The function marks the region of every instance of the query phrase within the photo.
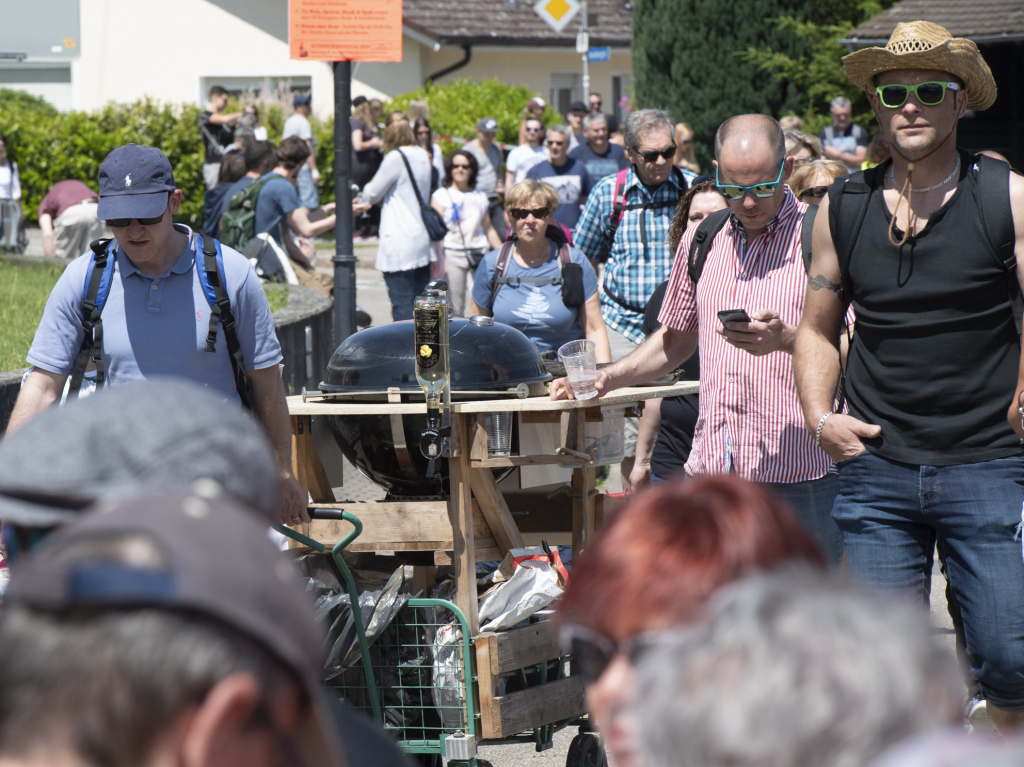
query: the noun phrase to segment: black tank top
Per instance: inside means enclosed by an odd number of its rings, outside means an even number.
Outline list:
[[[978,462],[1024,453],[1019,440],[1005,419],[1017,382],[1020,344],[1012,314],[1007,272],[987,238],[979,213],[976,193],[977,173],[973,156],[961,152],[962,175],[954,196],[932,215],[924,229],[898,249],[888,241],[887,230],[891,217],[880,189],[871,194],[868,211],[848,267],[856,322],[846,377],[850,413],[863,421],[881,426],[881,437],[865,442],[870,451],[888,459],[918,465],[946,465]]]

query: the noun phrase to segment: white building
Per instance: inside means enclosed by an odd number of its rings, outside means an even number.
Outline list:
[[[330,63],[292,60],[289,55],[287,0],[179,0],[169,3],[153,0],[78,0],[80,41],[55,22],[32,29],[35,38],[49,34],[56,38],[23,60],[0,58],[0,87],[15,88],[42,96],[60,109],[93,110],[110,101],[128,102],[147,97],[162,101],[205,103],[210,85],[219,84],[233,92],[282,84],[312,93],[314,110],[324,118],[333,112],[333,75]],[[532,0],[404,0],[402,63],[354,63],[352,94],[386,98],[421,87],[428,78],[441,84],[456,76],[480,80],[495,77],[511,84],[525,84],[564,112],[571,101],[584,100],[581,56],[576,51],[577,19],[558,35],[532,12]],[[591,89],[602,93],[606,112],[624,95],[631,80],[631,12],[624,0],[590,0],[592,47],[610,47],[610,61],[590,64]],[[35,0],[34,6],[53,6],[48,19],[60,20],[59,8],[72,8],[64,16],[73,16],[74,0]],[[20,41],[20,36],[0,33],[0,54]]]

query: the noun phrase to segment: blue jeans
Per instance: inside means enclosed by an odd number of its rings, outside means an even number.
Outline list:
[[[394,321],[413,319],[413,304],[416,297],[422,294],[429,281],[430,273],[430,264],[418,268],[395,272],[383,272],[384,278],[392,308],[392,316]]]
[[[836,474],[830,473],[818,479],[795,483],[765,483],[765,485],[789,505],[820,547],[828,564],[838,567],[841,563],[843,551],[843,540],[839,529],[832,518],[832,511],[838,488],[838,478]]]
[[[886,590],[908,592],[923,599],[931,566],[933,542],[937,536],[943,551],[948,583],[962,614],[965,644],[972,675],[978,679],[983,694],[995,707],[1010,711],[1024,711],[1024,566],[1018,532],[1024,504],[1024,457],[1016,456],[977,463],[938,467],[897,463],[866,452],[839,465],[840,487],[833,514],[843,534],[851,574],[863,581]]]
[[[316,185],[313,183],[311,167],[307,163],[302,166],[297,179],[297,191],[301,204],[311,210],[319,209],[320,204]]]

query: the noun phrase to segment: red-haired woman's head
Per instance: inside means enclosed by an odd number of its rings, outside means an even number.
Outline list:
[[[786,562],[798,561],[824,567],[826,562],[814,540],[784,503],[766,489],[732,476],[701,477],[657,486],[639,494],[621,509],[575,564],[558,612],[562,622],[580,623],[615,640],[699,619],[707,598],[720,586],[754,571],[771,569]]]
[[[584,677],[587,709],[618,767],[639,767],[633,740],[636,728],[627,706],[633,693],[633,671],[625,639],[699,620],[709,597],[718,587],[752,572],[795,561],[825,567],[825,559],[810,535],[780,500],[764,488],[734,477],[703,477],[659,486],[636,495],[612,520],[575,564],[559,609],[559,620],[568,624],[575,658],[574,671]]]

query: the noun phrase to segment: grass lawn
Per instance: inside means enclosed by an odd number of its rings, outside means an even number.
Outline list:
[[[13,264],[0,259],[0,338],[0,371],[18,369],[28,366],[25,359],[44,309],[47,297],[63,270],[63,266],[55,264]],[[281,284],[264,284],[271,310],[276,311],[288,304],[288,286]]]

